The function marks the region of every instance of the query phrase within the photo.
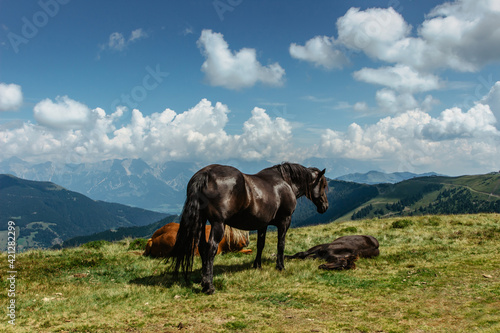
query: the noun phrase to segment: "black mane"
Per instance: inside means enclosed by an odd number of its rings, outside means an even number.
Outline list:
[[[311,174],[311,170],[299,164],[286,162],[284,162],[271,167],[277,169],[285,181],[290,184],[295,184],[303,193],[307,198],[311,198],[310,197],[311,188],[310,187],[313,181],[313,178]]]

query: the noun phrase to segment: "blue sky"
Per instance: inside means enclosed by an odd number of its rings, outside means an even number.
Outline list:
[[[278,162],[288,160],[300,162],[313,157],[356,162],[386,171],[440,172],[447,174],[481,173],[500,169],[499,147],[500,139],[500,5],[498,0],[422,1],[314,1],[260,1],[238,0],[204,1],[106,1],[51,0],[29,1],[0,0],[0,161],[14,156],[33,162],[91,162],[114,158],[142,158],[151,164],[171,160],[207,163],[230,160]]]

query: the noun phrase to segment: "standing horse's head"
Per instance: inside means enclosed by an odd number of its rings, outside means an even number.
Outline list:
[[[324,176],[326,169],[321,170],[312,167],[313,173],[313,180],[312,184],[310,188],[310,199],[316,206],[318,212],[322,214],[325,213],[329,206],[327,196],[328,189],[328,185],[325,176]]]

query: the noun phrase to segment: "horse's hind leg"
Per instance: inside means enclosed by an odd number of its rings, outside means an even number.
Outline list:
[[[290,215],[284,219],[282,223],[278,224],[278,237],[277,254],[276,269],[281,270],[285,269],[284,268],[284,256],[285,240],[286,234],[290,225],[291,219]]]
[[[200,237],[199,250],[202,261],[202,282],[201,280],[202,291],[207,294],[212,294],[215,290],[213,283],[213,267],[214,259],[218,249],[218,243],[222,240],[224,233],[224,224],[220,223],[211,223],[211,229],[210,236],[207,243],[205,240],[205,236]]]
[[[267,229],[267,227],[258,230],[257,250],[256,258],[255,259],[253,265],[254,268],[261,268],[261,258],[263,249],[265,245],[265,241]]]

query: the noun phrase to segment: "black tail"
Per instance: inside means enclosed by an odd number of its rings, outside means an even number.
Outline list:
[[[189,274],[192,270],[194,254],[196,248],[203,233],[206,222],[206,218],[205,214],[201,212],[202,207],[207,203],[202,191],[207,185],[208,173],[197,173],[191,179],[188,184],[187,191],[187,197],[184,205],[179,229],[177,235],[176,242],[172,251],[171,256],[173,260],[172,265],[174,276],[177,277],[181,269],[185,279],[188,280]]]

